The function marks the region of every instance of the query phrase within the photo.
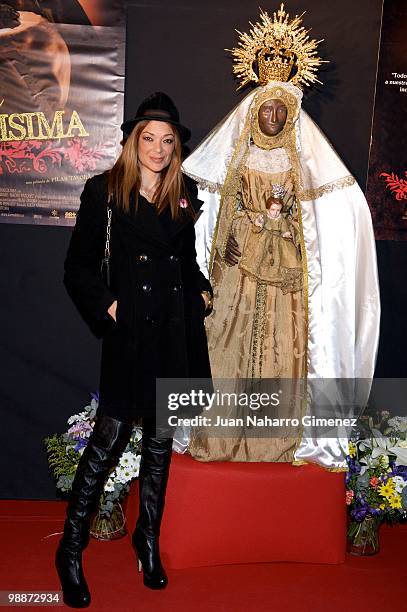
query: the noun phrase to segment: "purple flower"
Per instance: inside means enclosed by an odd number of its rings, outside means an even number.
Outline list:
[[[76,423],[71,427],[68,430],[68,434],[71,434],[74,439],[79,439],[87,436],[88,433],[92,432],[92,426],[86,421],[81,421],[77,423]]]
[[[77,441],[77,443],[74,449],[76,451],[74,452],[79,452],[79,450],[87,445],[88,441],[88,439],[86,438],[79,438]]]
[[[407,479],[407,466],[403,465],[398,465],[400,466],[395,466],[393,471],[395,475],[403,477],[406,481]]]
[[[351,516],[358,522],[360,522],[369,514],[367,506],[362,508],[354,508],[351,512]]]
[[[361,470],[361,466],[359,462],[356,460],[350,457],[348,457],[348,461],[347,459],[349,469],[349,473],[353,475],[355,474],[359,474]]]

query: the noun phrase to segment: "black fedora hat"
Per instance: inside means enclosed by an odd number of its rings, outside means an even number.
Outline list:
[[[121,126],[125,139],[129,136],[137,122],[144,120],[153,120],[166,122],[175,126],[179,132],[181,143],[187,142],[191,136],[190,130],[181,124],[179,118],[179,112],[171,98],[166,94],[162,92],[156,92],[145,99],[140,105],[134,118],[123,123]]]

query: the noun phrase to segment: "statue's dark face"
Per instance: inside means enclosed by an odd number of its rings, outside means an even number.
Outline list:
[[[258,112],[258,121],[261,131],[268,136],[274,136],[281,132],[286,122],[287,116],[287,107],[283,101],[279,99],[271,99],[265,101],[261,106]]]

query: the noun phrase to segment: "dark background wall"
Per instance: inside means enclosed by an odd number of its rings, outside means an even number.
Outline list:
[[[2,497],[31,498],[54,498],[54,484],[48,473],[42,439],[50,433],[65,431],[67,418],[87,404],[90,391],[97,389],[100,346],[88,331],[66,296],[62,283],[63,263],[71,231],[67,228],[0,225],[0,306],[1,326],[0,349],[0,449],[3,468],[0,491]],[[164,90],[174,98],[180,109],[183,122],[193,129],[192,146],[196,145],[205,135],[243,96],[236,93],[231,71],[231,61],[224,48],[230,48],[238,42],[233,28],[245,31],[249,21],[258,19],[258,0],[245,0],[244,4],[229,0],[193,0],[167,3],[163,0],[128,2],[126,101],[126,117],[133,116],[141,99],[155,90]],[[288,9],[292,15],[307,10],[305,25],[312,26],[312,37],[326,39],[321,45],[321,55],[330,61],[319,75],[324,83],[306,94],[304,106],[325,132],[363,188],[366,180],[382,0],[343,0],[339,5],[321,0],[290,1]],[[402,338],[398,326],[397,343],[391,334],[395,321],[402,325],[407,295],[401,293],[401,268],[393,266],[405,258],[406,248],[403,243],[379,244],[379,258],[383,263],[384,336],[393,340],[383,344],[380,375],[401,375],[400,359],[389,362],[389,355],[402,351]],[[268,2],[262,6],[271,12],[280,2]]]

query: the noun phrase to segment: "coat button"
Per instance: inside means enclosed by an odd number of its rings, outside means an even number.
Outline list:
[[[142,285],[142,290],[147,293],[151,291],[151,285],[147,283]]]
[[[143,253],[138,256],[139,261],[143,262],[143,263],[148,261],[148,257],[147,255]]]
[[[178,256],[172,254],[172,256],[171,254],[169,258],[170,260],[170,261],[174,262],[178,262],[178,258],[179,260]]]

